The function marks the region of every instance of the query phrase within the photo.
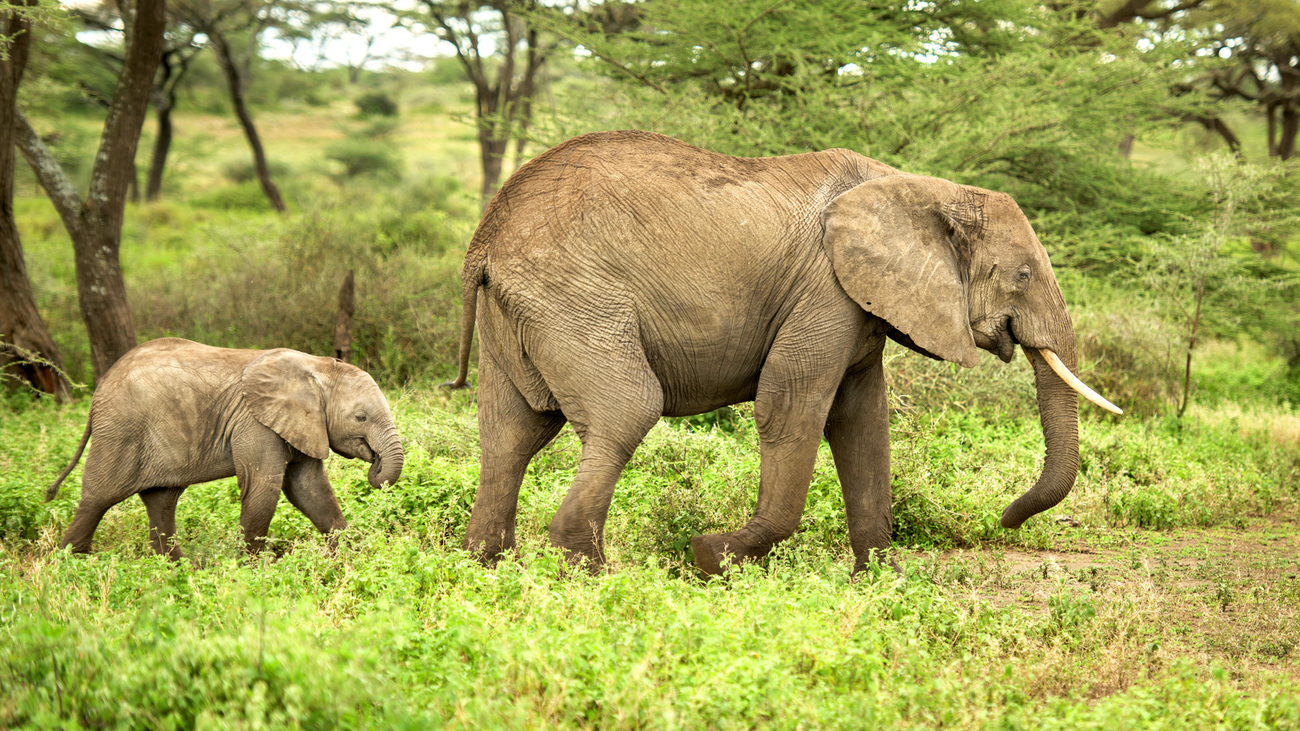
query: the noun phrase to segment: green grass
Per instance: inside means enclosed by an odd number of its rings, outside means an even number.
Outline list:
[[[1125,285],[1063,269],[1061,282],[1080,333],[1083,377],[1131,412],[1121,420],[1081,407],[1081,472],[1067,502],[1010,533],[996,524],[1001,509],[1034,481],[1043,456],[1031,375],[1023,360],[962,369],[890,349],[895,539],[903,572],[873,571],[853,582],[842,501],[828,448],[819,454],[801,530],[763,563],[706,583],[691,568],[690,537],[742,525],[756,498],[760,459],[750,406],[660,424],[645,440],[620,481],[606,529],[612,572],[598,576],[562,572],[545,531],[580,463],[577,439],[568,428],[534,460],[520,496],[520,558],[486,571],[458,550],[478,482],[478,448],[473,396],[430,389],[453,368],[460,309],[457,273],[477,215],[477,154],[473,130],[447,113],[468,109],[455,87],[422,87],[404,99],[398,128],[374,135],[349,102],[257,115],[292,211],[275,216],[245,175],[246,150],[232,119],[182,113],[164,202],[128,207],[121,258],[141,339],[174,334],[218,345],[330,351],[337,288],[348,268],[357,272],[356,358],[385,385],[409,453],[402,482],[381,492],[369,487],[362,464],[335,457],[326,464],[351,527],[335,552],[287,502],[272,523],[270,550],[255,559],[243,553],[234,480],[192,487],[181,501],[177,526],[186,561],[169,565],[147,550],[144,505],[131,499],[108,513],[89,558],[53,551],[77,504],[80,467],[51,504],[39,497],[76,449],[89,405],[87,395],[66,408],[9,393],[0,413],[0,727],[284,728],[541,728],[1299,728],[1300,632],[1300,424],[1293,373],[1277,355],[1249,342],[1210,342],[1199,347],[1192,406],[1182,421],[1167,416],[1178,381],[1178,334]],[[17,216],[37,297],[75,379],[91,380],[67,237],[20,164]],[[402,180],[346,175],[324,150],[358,137],[398,150]],[[63,154],[93,155],[96,120],[61,118]]]
[[[903,574],[876,570],[852,583],[842,507],[828,451],[823,445],[802,530],[763,564],[705,583],[689,568],[689,536],[742,524],[756,495],[758,454],[751,420],[737,417],[731,432],[666,422],[650,433],[618,486],[607,532],[614,571],[599,576],[565,573],[546,543],[546,526],[578,466],[577,440],[568,429],[536,459],[522,490],[519,522],[521,558],[486,571],[458,550],[477,480],[477,433],[470,395],[416,390],[389,393],[410,457],[401,483],[381,492],[369,488],[362,464],[335,457],[326,463],[351,525],[337,552],[330,552],[305,518],[283,503],[271,528],[273,549],[254,560],[242,554],[234,480],[192,487],[181,502],[177,526],[188,558],[175,566],[150,555],[143,506],[133,499],[109,511],[89,558],[51,552],[76,503],[79,467],[58,499],[46,506],[39,495],[74,450],[88,405],[10,404],[0,429],[0,566],[0,725],[164,727],[554,727],[649,728],[850,727],[1073,728],[1300,727],[1300,711],[1293,694],[1300,637],[1295,521],[1300,465],[1295,448],[1260,432],[1243,438],[1232,419],[1083,421],[1084,468],[1067,503],[1012,533],[995,527],[1001,506],[1031,482],[1042,443],[1034,419],[975,409],[894,413],[895,511]],[[1244,541],[1264,546],[1247,552],[1222,547]],[[1179,560],[1194,560],[1196,572],[1178,570]]]

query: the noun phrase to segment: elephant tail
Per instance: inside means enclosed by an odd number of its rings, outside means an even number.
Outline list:
[[[477,294],[484,282],[487,259],[486,254],[481,248],[471,245],[462,274],[462,287],[463,309],[461,338],[459,349],[459,365],[458,374],[455,380],[446,382],[440,385],[453,389],[461,389],[468,388],[467,379],[470,354],[476,320]]]
[[[61,485],[80,460],[84,452],[91,435],[93,418],[88,417],[86,426],[82,437],[75,454],[71,461],[54,482],[45,492],[45,502],[49,502],[57,496]]]

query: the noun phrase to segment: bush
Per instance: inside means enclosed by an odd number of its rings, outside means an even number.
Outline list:
[[[398,103],[382,91],[374,91],[359,96],[353,101],[362,116],[381,116],[392,117],[398,114]]]
[[[346,138],[327,146],[325,158],[338,163],[342,166],[342,177],[349,179],[364,175],[399,177],[401,165],[392,146],[379,140],[359,138]]]
[[[204,194],[196,196],[190,201],[193,206],[200,208],[229,211],[238,210],[271,210],[271,206],[259,183],[253,179],[234,185],[221,187]]]
[[[251,156],[243,156],[229,159],[222,164],[221,169],[223,177],[232,182],[238,184],[256,180],[257,175],[254,163]],[[267,163],[272,179],[290,175],[290,167],[285,163],[272,159],[268,159]]]
[[[222,243],[187,255],[180,266],[127,277],[140,338],[178,335],[214,345],[233,347],[288,347],[319,354],[331,353],[339,284],[349,269],[356,270],[357,300],[354,328],[354,361],[386,383],[399,383],[431,372],[442,378],[454,369],[460,315],[459,286],[456,275],[461,265],[461,249],[452,246],[467,239],[472,223],[434,210],[422,216],[382,199],[348,191],[359,205],[345,206],[324,201],[321,207],[283,221],[268,221],[269,231],[211,230],[209,235]],[[377,235],[388,222],[417,220],[420,227],[405,234],[423,245],[397,246]],[[194,272],[203,272],[204,286],[194,287]]]

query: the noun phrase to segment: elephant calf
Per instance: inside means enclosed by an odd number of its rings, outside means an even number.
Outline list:
[[[89,553],[95,530],[108,508],[138,493],[149,514],[151,544],[157,553],[180,559],[181,551],[174,544],[176,503],[189,485],[237,475],[241,501],[241,524],[249,551],[261,550],[281,492],[324,533],[347,527],[322,463],[332,449],[342,456],[370,461],[369,482],[376,487],[397,482],[405,457],[385,397],[367,372],[332,358],[313,356],[287,349],[242,350],[211,347],[178,338],[165,338],[142,344],[121,357],[96,387],[86,428],[73,460],[45,494],[51,501],[94,435],[84,470],[80,504],[61,544],[79,553]]]

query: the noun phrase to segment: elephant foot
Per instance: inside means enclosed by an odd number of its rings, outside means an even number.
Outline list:
[[[607,571],[607,563],[601,550],[595,546],[589,544],[576,547],[557,545],[564,557],[564,569],[570,571],[582,571],[591,575],[597,575]]]
[[[738,539],[735,533],[718,533],[720,534],[698,535],[692,538],[691,545],[697,567],[707,575],[714,576],[721,576],[727,566],[736,566],[761,559],[770,551],[770,547],[758,548],[750,546]]]
[[[515,544],[513,536],[498,535],[490,538],[471,538],[467,536],[463,544],[463,549],[470,553],[475,559],[486,568],[495,568],[498,562],[509,553],[514,552]]]
[[[850,581],[855,581],[872,566],[888,567],[896,575],[902,577],[904,573],[894,551],[887,549],[869,549],[865,555],[855,557],[854,567]]]

